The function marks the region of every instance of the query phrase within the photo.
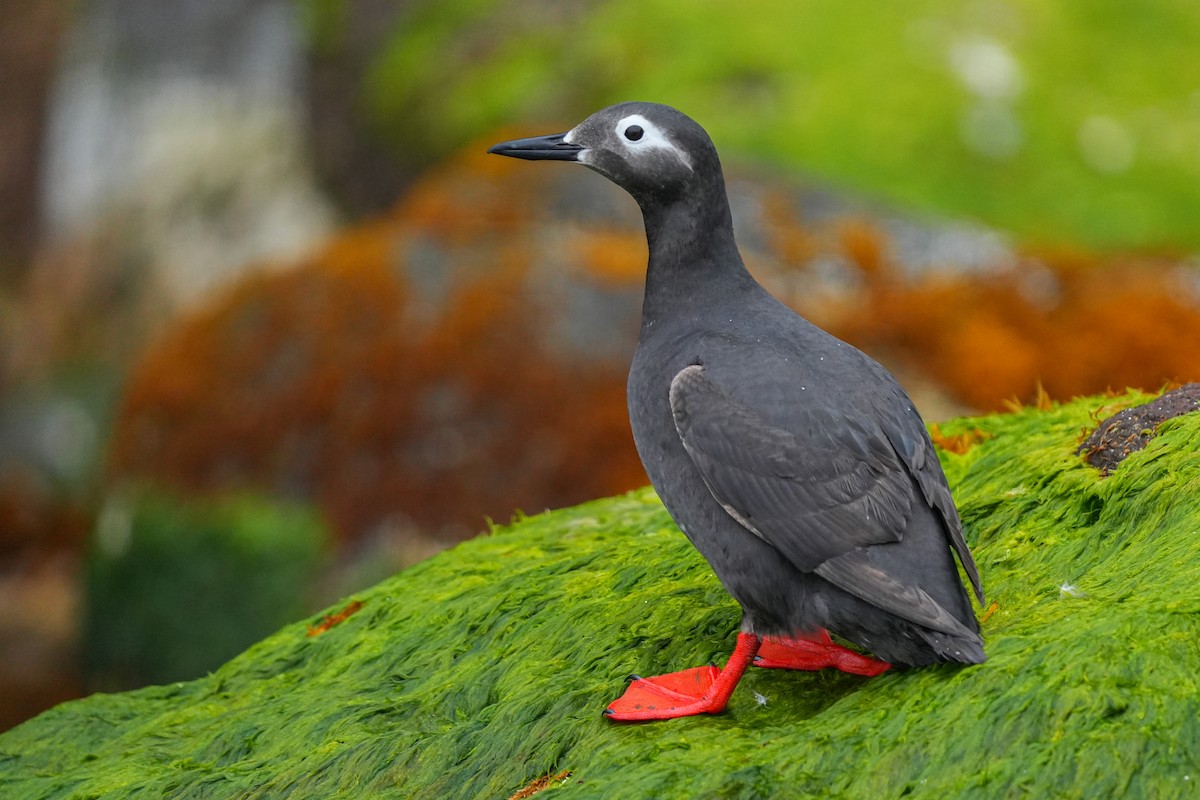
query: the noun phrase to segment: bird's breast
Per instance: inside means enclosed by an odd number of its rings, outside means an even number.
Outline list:
[[[662,335],[642,336],[635,352],[627,383],[627,399],[630,422],[637,450],[649,477],[661,495],[665,484],[669,484],[679,471],[690,464],[675,426],[669,400],[670,386],[675,375],[689,365],[704,362],[699,337],[674,335],[662,330]]]

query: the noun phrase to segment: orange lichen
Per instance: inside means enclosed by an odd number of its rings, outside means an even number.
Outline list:
[[[340,624],[363,608],[363,603],[357,600],[353,600],[344,607],[341,611],[334,614],[325,615],[319,623],[312,626],[308,626],[306,634],[309,638],[319,635]]]
[[[1200,329],[1200,299],[1195,288],[1199,279],[1194,268],[1162,256],[1124,255],[1095,256],[1077,251],[1056,251],[1027,256],[1011,268],[980,275],[935,272],[904,282],[886,260],[887,248],[843,242],[842,256],[850,257],[860,270],[862,285],[842,308],[821,308],[821,321],[836,334],[869,350],[887,351],[923,372],[961,402],[978,409],[1001,409],[1007,397],[1022,396],[1039,381],[1045,387],[1033,401],[1043,408],[1050,398],[1062,399],[1124,386],[1155,388],[1167,380],[1200,376],[1200,350],[1191,344]]]
[[[507,800],[525,800],[556,784],[562,783],[571,775],[570,771],[565,770],[555,775],[545,775],[536,779],[529,784],[510,796]]]
[[[802,223],[802,219],[791,198],[778,191],[766,191],[762,204],[762,213],[768,239],[768,247],[785,264],[791,267],[801,268],[817,255],[820,249],[812,230]]]
[[[976,428],[968,430],[952,435],[948,435],[943,433],[939,424],[935,423],[930,426],[930,435],[933,442],[936,446],[947,452],[962,455],[975,445],[991,438],[991,434]]]
[[[841,249],[846,256],[868,275],[882,275],[887,269],[886,255],[887,247],[887,239],[879,227],[867,219],[856,217],[842,219],[837,227]]]
[[[647,252],[644,236],[638,232],[604,229],[580,232],[572,241],[573,250],[579,255],[579,261],[587,272],[607,284],[621,286],[641,283],[645,275]]]

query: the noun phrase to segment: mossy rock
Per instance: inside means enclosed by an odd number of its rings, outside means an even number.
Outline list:
[[[640,725],[613,725],[599,714],[634,671],[649,674],[725,659],[736,633],[738,609],[648,490],[525,519],[437,556],[353,597],[362,608],[348,617],[292,624],[201,680],[70,702],[0,736],[0,796],[19,798],[503,798],[547,784],[547,796],[591,798],[1004,797],[1159,797],[1191,795],[1200,775],[1200,417],[1194,413],[1166,422],[1152,441],[1106,479],[1074,453],[1085,427],[1144,396],[1132,394],[952,423],[941,428],[965,453],[943,455],[994,608],[985,612],[986,665],[890,672],[878,678],[752,669],[724,714]]]

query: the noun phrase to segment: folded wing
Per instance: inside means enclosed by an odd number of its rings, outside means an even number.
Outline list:
[[[829,409],[790,409],[788,429],[777,427],[705,376],[704,367],[695,364],[679,372],[671,383],[670,400],[676,428],[685,448],[715,498],[736,521],[780,551],[796,568],[817,574],[874,605],[938,631],[957,632],[962,626],[919,587],[901,585],[871,563],[866,547],[901,541],[916,503],[928,503],[945,519],[948,542],[959,554],[978,590],[978,581],[942,472],[925,474],[936,461],[925,439],[896,425],[852,418]]]

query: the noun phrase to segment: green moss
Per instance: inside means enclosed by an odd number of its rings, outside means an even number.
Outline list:
[[[364,608],[324,634],[308,637],[303,622],[283,629],[205,679],[64,704],[0,737],[0,794],[5,797],[340,798],[505,798],[541,775],[572,772],[551,796],[587,798],[1004,797],[1131,797],[1184,795],[1200,778],[1200,535],[1200,414],[1168,422],[1149,446],[1104,480],[1072,453],[1092,411],[1112,400],[1086,399],[1052,409],[944,424],[946,434],[977,427],[993,435],[961,456],[944,457],[995,611],[983,623],[990,661],[972,668],[941,667],[864,679],[838,674],[751,670],[724,714],[627,727],[608,723],[599,711],[623,690],[629,672],[655,673],[724,659],[737,632],[738,610],[648,490],[525,519],[429,560],[355,596]]]

